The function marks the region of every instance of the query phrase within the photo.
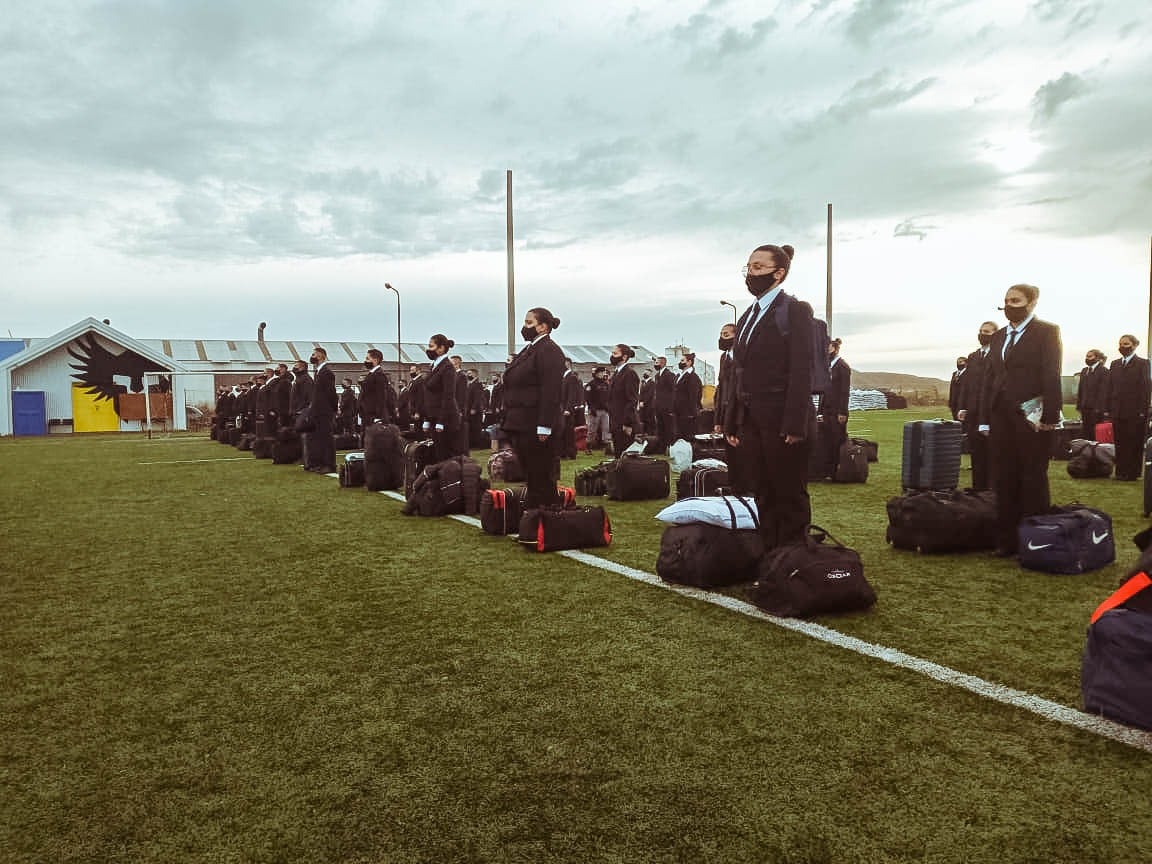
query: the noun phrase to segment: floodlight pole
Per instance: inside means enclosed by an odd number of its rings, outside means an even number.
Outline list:
[[[727,301],[721,300],[719,305],[731,307],[733,311],[733,324],[736,325],[738,317],[737,312],[737,307],[732,303]]]
[[[396,325],[397,343],[397,375],[393,386],[399,391],[402,379],[401,328],[401,302],[400,293],[390,283],[386,282],[384,287],[395,294],[397,299],[397,321]]]
[[[833,242],[832,227],[832,204],[828,202],[827,207],[826,268],[826,321],[830,336],[832,332],[833,292],[832,283],[832,246]]]
[[[506,172],[506,228],[507,262],[507,351],[509,357],[515,353],[516,339],[515,293],[514,272],[513,227],[512,194],[512,172],[509,168]]]

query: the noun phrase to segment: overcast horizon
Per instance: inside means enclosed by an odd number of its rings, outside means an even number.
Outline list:
[[[1023,280],[1042,288],[1038,316],[1062,326],[1065,374],[1077,371],[1089,346],[1113,356],[1119,335],[1147,333],[1152,187],[1147,83],[1152,79],[1152,27],[1143,3],[1095,0],[878,0],[747,3],[734,0],[529,5],[149,0],[86,2],[5,0],[0,33],[0,331],[19,337],[47,337],[90,315],[136,338],[251,339],[260,320],[273,340],[394,341],[397,302],[386,281],[402,292],[404,342],[442,331],[460,343],[506,340],[505,170],[513,170],[517,319],[531,306],[546,306],[561,319],[560,344],[607,344],[628,338],[654,349],[682,342],[715,363],[717,330],[749,300],[739,272],[751,248],[790,242],[798,250],[786,287],[825,314],[825,206],[833,204],[834,332],[853,368],[947,378],[956,355],[972,351],[979,322],[996,319],[1006,287]]]

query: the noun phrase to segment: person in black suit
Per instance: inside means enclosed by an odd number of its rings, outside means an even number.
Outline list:
[[[525,509],[556,506],[560,503],[556,485],[559,474],[559,440],[563,415],[563,379],[565,368],[563,350],[551,340],[551,332],[560,326],[560,321],[547,309],[536,307],[526,313],[521,333],[528,345],[511,360],[503,376],[505,417],[503,427],[524,471],[526,483]]]
[[[746,286],[756,300],[738,321],[734,355],[737,407],[725,419],[724,431],[731,446],[741,448],[742,465],[757,501],[765,549],[803,541],[812,516],[807,484],[808,461],[815,425],[812,391],[813,312],[810,305],[783,292],[780,286],[789,273],[794,250],[791,246],[762,245],[752,252],[745,270]]]
[[[977,336],[980,347],[967,356],[966,369],[960,383],[956,417],[962,424],[969,446],[972,475],[971,488],[978,491],[990,490],[991,485],[987,436],[979,432],[980,403],[992,337],[1000,327],[996,322],[986,321],[980,325]]]
[[[676,374],[667,368],[667,359],[661,355],[653,359],[654,373],[653,378],[655,383],[652,401],[652,406],[655,422],[655,433],[659,439],[656,446],[648,452],[665,452],[675,439],[676,433],[675,408]]]
[[[1141,477],[1143,448],[1148,429],[1148,414],[1152,385],[1148,360],[1134,354],[1140,342],[1134,335],[1126,334],[1120,338],[1118,348],[1121,356],[1112,362],[1108,377],[1108,409],[1112,422],[1116,452],[1115,475],[1117,480],[1132,481]]]
[[[417,365],[410,365],[408,382],[401,389],[397,402],[397,422],[402,430],[417,429],[421,422],[423,374]]]
[[[603,367],[598,366],[594,368],[592,379],[585,387],[585,400],[588,430],[587,445],[588,449],[601,448],[606,449],[610,434],[610,417],[608,407],[609,384],[607,370]]]
[[[618,457],[633,443],[638,421],[639,377],[636,371],[627,362],[636,355],[634,351],[629,345],[621,343],[614,347],[609,359],[614,371],[608,383],[607,405],[613,454]]]
[[[483,420],[488,408],[488,394],[475,369],[471,369],[465,374],[468,382],[467,404],[468,445],[470,449],[484,446],[483,435]]]
[[[452,354],[449,358],[456,373],[456,402],[461,414],[461,423],[457,433],[457,439],[453,446],[456,455],[461,455],[469,453],[468,396],[468,389],[469,383],[466,372],[462,369],[462,356]]]
[[[561,438],[560,455],[562,459],[575,459],[577,455],[575,428],[584,424],[584,386],[578,374],[573,370],[571,358],[564,357],[565,368],[563,379],[562,404],[563,408],[563,430]]]
[[[338,406],[335,375],[328,363],[326,349],[320,346],[315,346],[309,361],[316,366],[312,396],[307,412],[309,418],[316,428],[312,432],[308,451],[313,464],[307,469],[318,473],[333,473],[337,472],[335,444],[333,436],[333,428]]]
[[[735,379],[735,363],[732,355],[736,334],[736,323],[726,323],[721,328],[718,340],[718,347],[721,351],[714,400],[714,421],[713,434],[723,435],[729,416],[736,410],[737,398]],[[734,447],[725,439],[725,461],[728,466],[729,486],[738,495],[753,494],[741,462],[742,453],[739,447]]]
[[[371,347],[366,353],[364,364],[368,371],[362,383],[359,404],[360,415],[362,423],[365,428],[377,422],[388,424],[393,422],[393,408],[388,397],[393,391],[384,371],[382,352]]]
[[[275,375],[275,386],[272,398],[273,410],[277,427],[281,428],[292,425],[292,419],[290,409],[292,382],[287,365],[283,363],[279,363],[276,368]]]
[[[1006,291],[1004,313],[1010,324],[991,338],[979,411],[979,430],[988,432],[993,486],[997,500],[997,556],[1006,557],[1016,554],[1018,526],[1021,519],[1046,512],[1050,506],[1048,471],[1052,431],[1061,418],[1062,391],[1061,384],[1062,348],[1059,327],[1034,317],[1040,289],[1028,284],[1017,284]],[[1039,416],[1029,420],[1022,407],[1033,400],[1041,400]]]
[[[950,382],[948,402],[950,412],[952,416],[953,420],[958,420],[958,416],[960,396],[963,385],[963,377],[965,373],[967,364],[967,359],[964,355],[956,358],[956,371],[952,373]]]
[[[650,370],[645,370],[641,377],[638,408],[638,418],[645,435],[655,435],[655,414],[652,402],[655,390],[655,384]]]
[[[1088,440],[1095,440],[1095,426],[1108,411],[1108,382],[1109,370],[1105,365],[1106,357],[1099,349],[1091,349],[1086,352],[1084,367],[1079,374],[1077,393],[1076,408],[1081,417],[1083,437]]]
[[[434,458],[438,463],[453,456],[466,454],[466,447],[462,454],[460,447],[460,432],[462,424],[462,414],[457,398],[459,377],[446,352],[456,343],[442,334],[434,334],[429,340],[426,353],[432,363],[432,368],[422,385],[422,431],[430,433],[435,443]]]
[[[841,447],[847,440],[851,370],[839,353],[843,341],[837,338],[829,342],[829,385],[819,397],[817,412],[818,435],[816,445],[820,451],[818,476],[831,479],[835,476]]]
[[[676,438],[692,442],[697,432],[697,419],[701,409],[702,383],[694,368],[695,353],[685,353],[678,363],[679,373],[675,379],[673,409],[675,417]]]

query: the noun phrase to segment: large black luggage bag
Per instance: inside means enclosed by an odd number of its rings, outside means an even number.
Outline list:
[[[522,515],[518,531],[518,541],[526,551],[544,552],[601,547],[610,545],[612,537],[610,520],[604,508],[599,506],[586,506],[582,507],[530,509]]]
[[[903,438],[901,479],[903,489],[914,489],[945,491],[958,488],[961,457],[962,424],[953,421],[939,420],[907,422],[903,428]]]
[[[819,614],[846,612],[867,609],[875,603],[876,595],[864,576],[862,562],[857,552],[841,544],[817,526],[810,526],[803,542],[780,546],[766,553],[760,562],[757,579],[745,589],[748,600],[771,614],[787,617],[806,617]]]
[[[1054,508],[1049,513],[1022,519],[1018,529],[1018,558],[1021,568],[1057,574],[1077,574],[1099,569],[1115,560],[1115,549],[1111,518],[1106,513],[1080,504],[1071,504]]]
[[[690,497],[704,497],[718,495],[721,488],[729,486],[729,475],[727,467],[701,467],[693,466],[680,473],[676,486],[676,494],[677,500]]]
[[[360,436],[356,434],[344,433],[343,434],[335,435],[333,439],[335,449],[339,451],[350,450],[354,450],[361,447]]]
[[[481,494],[479,508],[479,521],[484,532],[493,535],[503,535],[514,534],[518,531],[521,518],[523,514],[527,490],[526,486],[487,489]],[[575,492],[573,488],[560,486],[558,490],[562,500],[562,507],[569,508],[575,506]]]
[[[275,439],[268,437],[258,437],[252,443],[252,453],[254,458],[261,459],[270,459],[272,455]]]
[[[1053,430],[1051,437],[1051,458],[1055,460],[1068,460],[1070,456],[1070,445],[1073,440],[1084,438],[1083,429],[1083,423],[1079,421],[1065,421],[1060,428]]]
[[[618,458],[606,467],[605,478],[606,492],[610,500],[650,500],[667,498],[670,492],[670,467],[667,461],[650,457],[628,455]]]
[[[838,454],[838,459],[833,476],[833,481],[839,483],[866,483],[869,476],[869,463],[866,450],[864,446],[850,439],[841,444]]]
[[[457,456],[426,467],[414,481],[411,493],[402,512],[407,515],[438,516],[457,514],[478,515],[482,491],[487,488],[487,481],[482,478],[480,466],[468,456]]]
[[[293,464],[301,460],[303,453],[303,449],[299,434],[293,428],[281,428],[277,433],[276,441],[273,445],[271,457],[274,464]]]
[[[602,496],[606,494],[606,478],[607,466],[613,463],[609,461],[577,471],[574,476],[574,486],[577,496]]]
[[[435,450],[435,443],[431,440],[423,440],[419,441],[411,441],[405,445],[403,452],[402,477],[405,499],[410,498],[415,480],[431,461]]]
[[[404,440],[400,431],[395,425],[380,423],[372,423],[364,429],[364,468],[365,486],[371,491],[394,490],[399,488],[404,481]]]
[[[1096,609],[1092,616],[1082,661],[1081,687],[1084,711],[1135,727],[1152,730],[1152,592],[1152,578],[1141,569],[1132,576]]]
[[[996,544],[996,498],[991,491],[954,490],[950,492],[915,491],[889,499],[887,503],[888,525],[886,538],[895,548],[913,550],[923,553],[938,553],[993,549]]]
[[[364,486],[366,482],[366,463],[363,451],[351,451],[345,455],[338,469],[338,478],[340,487],[349,488]]]
[[[1152,512],[1152,438],[1148,438],[1144,447],[1143,497],[1143,517],[1147,519]]]
[[[736,511],[732,512],[731,528],[702,523],[672,525],[665,529],[662,535],[656,570],[661,579],[668,582],[706,588],[719,587],[751,581],[756,578],[759,562],[765,552],[756,512],[739,498],[733,498],[751,513],[755,527],[751,529],[737,529]],[[732,511],[732,501],[726,498],[725,502]]]

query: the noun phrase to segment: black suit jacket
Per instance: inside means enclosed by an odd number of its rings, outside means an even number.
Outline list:
[[[482,383],[478,380],[472,380],[468,386],[468,398],[467,409],[470,415],[475,412],[476,416],[481,416],[487,411],[488,405],[488,396],[487,391]]]
[[[981,400],[983,393],[983,385],[988,363],[981,349],[977,349],[968,355],[965,372],[960,380],[956,402],[956,413],[966,411],[964,423],[975,424],[981,413]]]
[[[1006,360],[1001,356],[1008,337],[1008,328],[1003,328],[992,337],[983,383],[979,419],[980,424],[989,424],[993,412],[999,406],[1016,406],[1034,397],[1043,397],[1044,405],[1041,423],[1054,424],[1060,416],[1062,400],[1061,378],[1062,348],[1059,326],[1034,318],[1021,335]]]
[[[290,398],[289,413],[294,416],[306,410],[311,402],[314,383],[307,370],[299,373],[295,373],[290,392]]]
[[[610,421],[612,425],[634,427],[637,422],[637,411],[639,395],[639,376],[630,364],[617,370],[609,380],[607,405]],[[659,383],[656,388],[659,392]]]
[[[1110,371],[1103,363],[1099,363],[1094,368],[1086,366],[1080,372],[1077,393],[1076,407],[1079,412],[1090,411],[1108,411],[1108,383]]]
[[[312,396],[308,411],[310,417],[314,419],[320,417],[335,417],[338,405],[334,372],[330,365],[326,363],[317,370],[312,391]]]
[[[737,342],[734,348],[736,383],[740,402],[746,404],[752,414],[759,408],[783,409],[780,434],[804,438],[810,434],[813,411],[811,396],[812,374],[813,312],[809,304],[781,292],[760,317],[751,333],[742,340],[744,326],[757,304],[748,308],[737,324]],[[725,432],[732,435],[738,434],[739,411],[732,411],[728,417]],[[787,304],[780,312],[787,320],[787,336],[782,332],[777,321],[777,308]]]
[[[823,416],[825,420],[834,419],[839,415],[847,416],[850,392],[851,370],[844,360],[840,358],[830,369],[830,383],[825,392],[820,395],[817,413]]]
[[[967,373],[967,366],[962,370],[957,370],[952,373],[950,384],[948,402],[950,411],[954,419],[960,409],[960,403]]]
[[[1139,419],[1147,416],[1152,388],[1149,360],[1134,355],[1126,366],[1121,358],[1113,361],[1110,367],[1108,378],[1108,410],[1113,419]]]
[[[652,401],[653,410],[658,414],[665,414],[674,412],[674,407],[676,388],[676,374],[666,367],[654,374],[655,388]]]
[[[735,401],[735,383],[734,378],[735,366],[727,351],[723,351],[720,356],[717,384],[714,394],[714,424],[722,429],[726,427],[726,421]]]
[[[694,416],[700,412],[702,392],[702,382],[694,370],[688,370],[676,380],[673,407],[674,414],[679,417]]]
[[[457,398],[459,376],[450,360],[446,358],[433,367],[431,372],[422,378],[422,385],[419,391],[421,398],[421,420],[435,425],[443,425],[446,430],[459,428],[461,413]]]
[[[391,389],[386,380],[382,366],[375,366],[365,377],[361,385],[361,390],[359,406],[361,419],[365,425],[369,425],[375,420],[380,420],[386,423],[392,422],[391,412],[388,407],[387,390]]]
[[[562,403],[565,410],[572,411],[582,408],[584,404],[584,386],[576,372],[572,371],[563,376],[563,390]]]
[[[534,433],[538,427],[547,427],[554,433],[559,432],[562,420],[563,379],[565,368],[563,350],[547,335],[543,335],[520,351],[509,364],[503,376],[503,399],[505,416],[501,425],[504,430]]]

